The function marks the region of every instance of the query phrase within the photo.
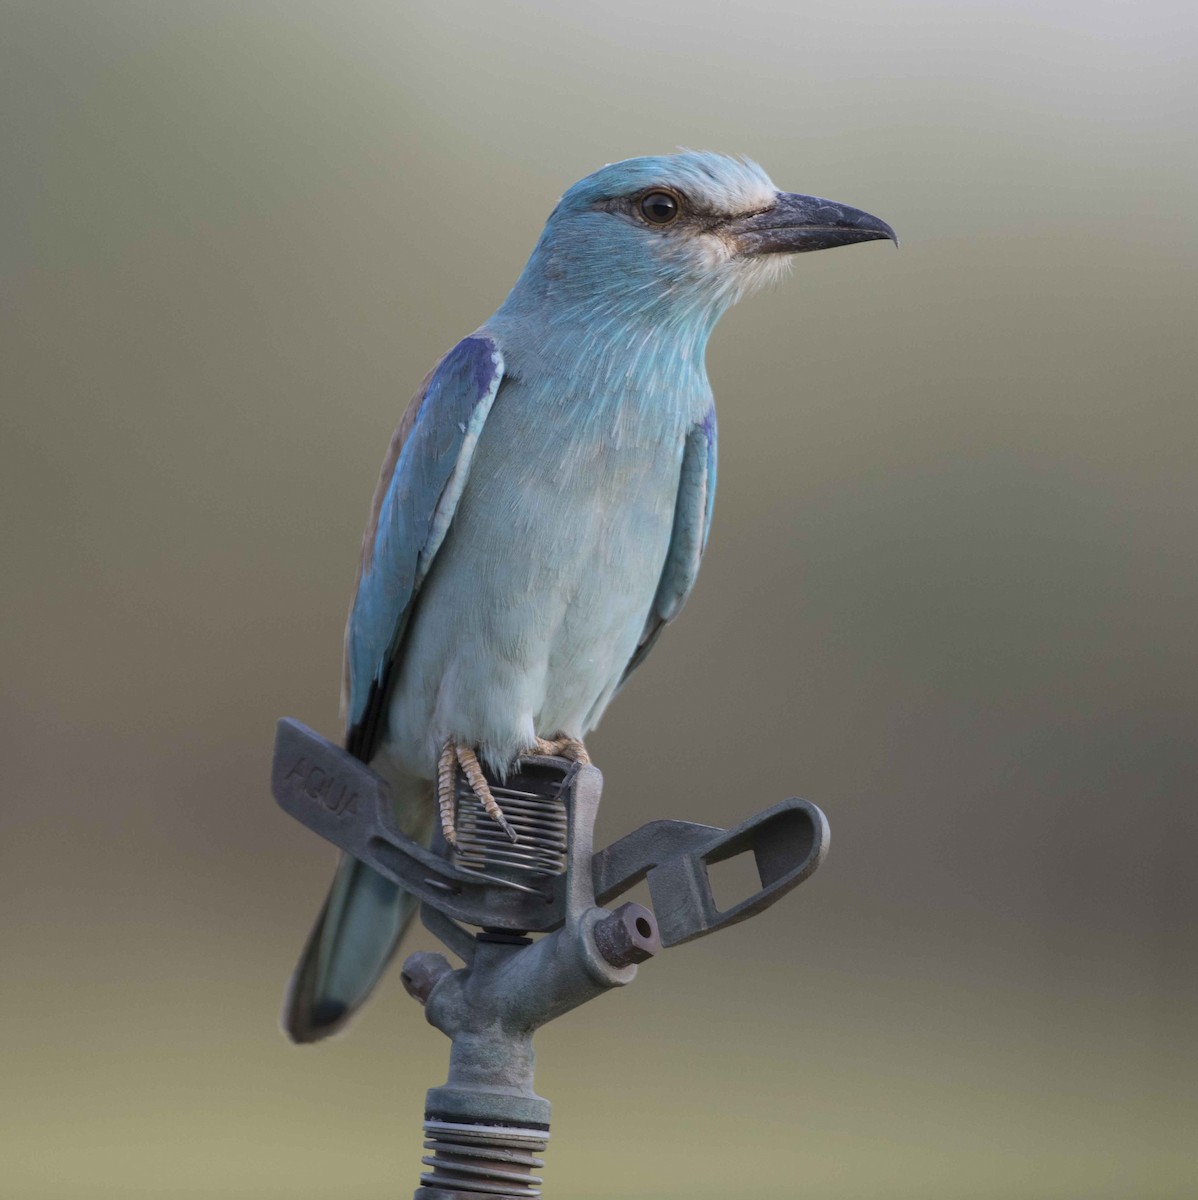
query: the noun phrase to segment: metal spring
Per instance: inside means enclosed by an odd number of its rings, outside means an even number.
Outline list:
[[[425,1120],[424,1127],[426,1138],[424,1148],[432,1153],[421,1160],[431,1170],[420,1175],[422,1187],[453,1192],[473,1192],[505,1197],[540,1197],[542,1179],[531,1172],[544,1166],[543,1160],[536,1156],[545,1152],[549,1135],[548,1131],[505,1126],[468,1125],[436,1120]]]
[[[563,873],[566,867],[567,831],[566,807],[560,793],[550,796],[493,785],[491,791],[504,814],[520,838],[514,844],[487,814],[467,782],[459,772],[456,799],[457,844],[452,861],[462,870],[494,883],[521,891],[535,893],[542,891],[544,880]]]

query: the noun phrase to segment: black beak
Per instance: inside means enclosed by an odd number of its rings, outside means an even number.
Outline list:
[[[898,244],[897,236],[887,223],[863,211],[828,200],[798,194],[778,193],[775,204],[768,210],[733,222],[728,229],[736,238],[740,253],[747,255],[807,252],[872,240],[890,240]]]

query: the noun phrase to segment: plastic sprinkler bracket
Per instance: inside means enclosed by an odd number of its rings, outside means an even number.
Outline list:
[[[654,820],[595,854],[593,832],[603,780],[597,768],[546,757],[526,757],[492,792],[520,839],[513,844],[487,815],[459,773],[456,801],[457,847],[437,835],[428,849],[399,832],[386,782],[345,750],[289,718],[278,723],[271,788],[280,806],[303,824],[419,898],[423,924],[466,965],[456,970],[441,953],[410,954],[401,971],[406,991],[424,1006],[427,1020],[452,1040],[448,1080],[426,1094],[424,1172],[414,1200],[504,1200],[541,1195],[539,1171],[549,1135],[550,1103],[533,1091],[533,1034],[538,1027],[605,992],[632,982],[640,963],[669,948],[762,913],[815,871],[827,851],[830,831],[822,811],[806,801],[789,798],[729,830],[677,820]],[[753,853],[761,890],[724,911],[717,908],[706,868],[742,853]],[[611,912],[604,906],[643,879],[648,883],[653,909],[627,902]]]

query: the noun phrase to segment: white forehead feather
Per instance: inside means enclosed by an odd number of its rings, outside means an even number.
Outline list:
[[[777,189],[763,169],[750,159],[708,152],[684,151],[674,155],[641,157],[610,164],[583,179],[568,190],[562,200],[562,208],[583,208],[598,201],[629,196],[656,185],[672,187],[684,193],[696,207],[729,214],[762,210],[773,203]]]

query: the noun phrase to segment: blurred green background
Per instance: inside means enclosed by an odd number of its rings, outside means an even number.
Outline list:
[[[342,623],[368,500],[390,431],[427,366],[502,300],[560,191],[605,161],[687,145],[751,154],[786,188],[837,198],[886,217],[904,240],[801,258],[791,280],[726,317],[709,352],[721,427],[721,492],[709,555],[693,601],[591,741],[607,780],[601,843],[656,815],[731,823],[791,793],[824,806],[835,833],[828,863],[798,894],[750,924],[663,956],[631,988],[567,1017],[540,1035],[539,1087],[557,1106],[546,1183],[552,1197],[1066,1198],[1156,1200],[1195,1195],[1195,828],[1198,655],[1196,10],[1192,3],[538,3],[7,0],[0,9],[3,714],[0,1194],[20,1199],[404,1197],[416,1184],[423,1089],[443,1080],[446,1047],[392,978],[349,1035],[316,1049],[292,1049],[275,1027],[282,987],[324,892],[334,855],[275,808],[266,788],[274,718],[288,713],[335,735]]]

